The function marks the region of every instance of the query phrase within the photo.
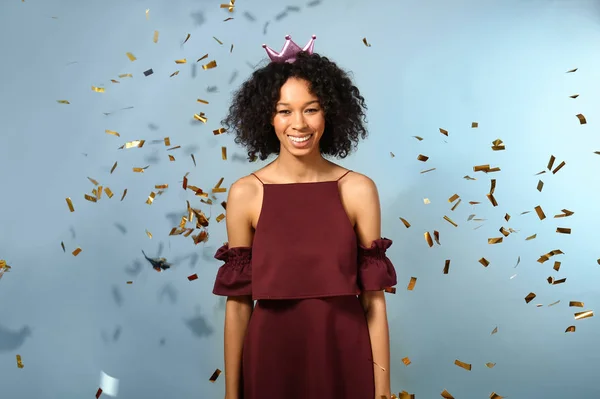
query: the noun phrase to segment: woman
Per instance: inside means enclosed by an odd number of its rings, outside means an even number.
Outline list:
[[[288,38],[281,54],[267,49],[272,62],[254,73],[235,95],[224,125],[236,134],[235,142],[245,146],[251,157],[257,155],[263,160],[276,153],[276,159],[263,168],[235,182],[230,188],[227,206],[227,225],[228,243],[219,249],[215,257],[226,262],[218,271],[213,294],[227,296],[225,322],[225,369],[226,399],[369,399],[391,398],[389,338],[384,289],[396,285],[396,273],[385,252],[392,242],[380,236],[381,219],[378,192],[372,180],[361,174],[344,169],[324,157],[345,158],[361,139],[366,137],[364,100],[346,73],[328,59],[312,52],[314,37],[303,50]]]

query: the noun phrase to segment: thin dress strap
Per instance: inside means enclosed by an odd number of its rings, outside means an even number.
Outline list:
[[[349,173],[351,172],[351,170],[347,170],[343,175],[336,180],[337,181],[339,181]]]
[[[251,173],[251,175],[252,175],[261,182],[262,185],[264,185],[263,181],[254,173]]]

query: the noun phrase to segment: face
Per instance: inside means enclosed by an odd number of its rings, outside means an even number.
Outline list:
[[[295,156],[304,156],[310,153],[319,152],[319,143],[325,128],[325,117],[317,97],[310,93],[308,81],[291,77],[280,89],[280,98],[276,106],[276,111],[272,123],[277,136],[281,144],[281,152],[286,151]]]

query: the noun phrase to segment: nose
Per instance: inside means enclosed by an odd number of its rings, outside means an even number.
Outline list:
[[[307,126],[306,122],[302,113],[299,113],[298,115],[297,113],[293,121],[293,129],[298,130],[302,130],[306,128]]]

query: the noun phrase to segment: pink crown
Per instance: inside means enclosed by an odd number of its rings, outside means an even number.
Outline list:
[[[280,63],[287,62],[291,63],[295,61],[298,53],[302,51],[306,52],[309,54],[313,54],[314,46],[314,40],[316,39],[316,35],[312,35],[312,37],[309,41],[304,48],[300,48],[295,42],[291,40],[291,36],[289,35],[285,36],[286,41],[280,53],[278,53],[269,47],[265,44],[261,45],[265,49],[268,55],[272,62],[276,62]]]

